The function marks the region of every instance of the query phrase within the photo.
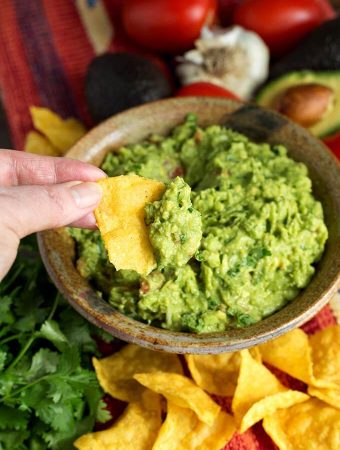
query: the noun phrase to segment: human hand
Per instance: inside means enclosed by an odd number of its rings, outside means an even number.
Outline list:
[[[66,158],[47,157],[11,150],[0,150],[0,282],[5,276],[15,259],[19,245],[20,239],[34,232],[70,225],[79,227],[92,228],[96,227],[93,211],[101,198],[101,189],[94,181],[107,176],[102,170],[86,163]]]

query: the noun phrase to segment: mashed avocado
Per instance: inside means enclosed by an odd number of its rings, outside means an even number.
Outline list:
[[[78,269],[113,306],[124,314],[147,323],[173,330],[190,331],[199,333],[221,331],[229,327],[244,326],[256,322],[280,309],[308,284],[315,270],[313,264],[321,258],[327,236],[321,204],[314,199],[306,166],[287,157],[287,150],[282,145],[257,144],[240,134],[217,125],[202,129],[198,127],[194,116],[190,115],[183,124],[174,129],[169,137],[152,136],[144,142],[123,148],[117,153],[109,154],[101,167],[111,176],[133,173],[166,182],[167,189],[160,200],[146,206],[146,221],[159,266],[146,279],[131,271],[116,271],[109,263],[98,232],[74,230],[70,231],[78,243]]]
[[[198,211],[194,209],[191,200],[191,187],[181,178],[177,176],[174,181],[169,184],[161,200],[148,204],[145,209],[146,217],[146,223],[149,227],[149,234],[150,240],[157,258],[157,265],[159,270],[167,267],[181,267],[187,263],[199,248],[202,236],[202,228],[201,215]]]

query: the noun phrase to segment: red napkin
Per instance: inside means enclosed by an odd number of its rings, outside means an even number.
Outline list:
[[[0,80],[1,92],[12,135],[13,144],[16,149],[22,149],[26,133],[32,128],[29,112],[29,106],[34,105],[48,107],[64,117],[74,116],[82,120],[89,126],[91,125],[84,97],[84,78],[88,64],[95,55],[105,51],[129,50],[140,51],[125,35],[120,23],[120,7],[123,0],[99,0],[93,2],[82,0],[36,0],[32,1],[14,0],[2,0],[0,18]],[[276,448],[259,423],[243,434],[235,436],[224,448],[230,450],[271,450]],[[312,333],[335,323],[335,319],[328,305],[320,313],[302,328],[308,333]],[[296,381],[283,374],[279,374],[282,382],[297,389],[304,387],[296,385]],[[218,399],[219,403],[228,409],[227,399]]]

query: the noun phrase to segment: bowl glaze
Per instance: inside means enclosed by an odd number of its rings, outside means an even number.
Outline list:
[[[326,147],[307,131],[276,113],[255,106],[225,99],[202,97],[188,97],[160,101],[134,108],[110,118],[86,134],[69,152],[67,156],[99,166],[108,152],[127,144],[141,141],[151,133],[166,134],[175,126],[181,123],[189,112],[197,114],[200,126],[207,126],[211,124],[224,124],[247,135],[253,141],[285,144],[291,157],[306,164],[313,183],[314,196],[322,202],[329,234],[324,254],[309,285],[292,301],[280,311],[257,323],[244,328],[231,329],[222,333],[200,334],[174,332],[147,325],[129,318],[116,311],[105,301],[98,296],[85,279],[80,276],[75,267],[75,248],[73,240],[63,228],[39,233],[38,238],[41,255],[48,272],[57,287],[75,309],[88,320],[120,339],[154,349],[171,352],[200,354],[228,352],[250,347],[278,336],[302,324],[316,314],[335,292],[339,284],[340,274],[340,170],[336,160]]]

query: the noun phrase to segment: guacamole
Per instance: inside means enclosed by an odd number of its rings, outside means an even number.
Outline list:
[[[323,218],[322,205],[312,196],[312,187],[306,166],[289,158],[283,145],[258,144],[250,141],[246,136],[217,125],[203,129],[198,126],[195,116],[189,115],[183,124],[175,128],[168,137],[152,136],[141,143],[121,148],[119,152],[108,154],[102,166],[110,177],[130,173],[163,181],[168,187],[160,200],[146,206],[145,215],[151,241],[157,261],[157,268],[144,278],[132,271],[116,271],[108,260],[99,232],[70,230],[77,243],[78,255],[77,268],[117,310],[140,321],[168,329],[201,333],[223,331],[230,327],[244,326],[257,322],[278,310],[295,297],[309,282],[315,270],[313,264],[321,258],[328,233]]]
[[[191,188],[182,178],[176,177],[174,181],[169,184],[161,199],[147,205],[145,209],[145,220],[149,230],[149,237],[156,256],[158,269],[160,270],[166,267],[180,268],[187,263],[199,248],[202,237],[202,227],[201,214],[193,208],[191,197]]]

